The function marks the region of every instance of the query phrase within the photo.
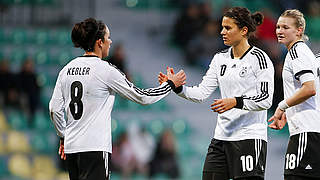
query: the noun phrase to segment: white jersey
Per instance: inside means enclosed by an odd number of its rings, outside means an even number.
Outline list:
[[[267,141],[267,109],[271,107],[273,95],[274,79],[274,70],[273,65],[266,53],[256,47],[252,47],[239,59],[234,58],[232,52],[232,47],[215,55],[212,60],[208,70],[202,81],[198,86],[190,87],[184,86],[182,91],[179,95],[182,97],[195,102],[201,102],[209,97],[216,88],[219,86],[222,98],[228,98],[237,97],[237,107],[218,115],[214,138],[216,139],[230,141],[235,141],[247,139],[262,139]]]
[[[144,89],[140,89],[126,79],[125,75],[109,63],[95,56],[83,56],[74,59],[69,63],[60,71],[49,106],[51,118],[60,137],[64,137],[64,147],[65,153],[71,153],[91,151],[103,151],[112,152],[111,123],[111,113],[113,106],[116,93],[130,100],[140,104],[149,104],[154,103],[166,96],[171,90],[172,83],[168,84],[167,82],[156,88]],[[66,113],[67,119],[63,118]]]
[[[286,56],[283,68],[282,77],[283,75],[284,98],[286,99],[292,96],[298,90],[302,87],[302,84],[308,81],[314,81],[316,86],[316,95],[311,97],[305,101],[301,103],[290,108],[286,109],[286,113],[289,130],[291,136],[299,133],[306,132],[320,132],[320,97],[319,74],[319,62],[317,62],[315,57],[313,53],[307,45],[301,41],[297,41],[288,52]]]

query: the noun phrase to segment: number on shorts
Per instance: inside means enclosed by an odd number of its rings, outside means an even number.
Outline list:
[[[286,167],[284,168],[289,169],[294,169],[296,165],[296,155],[294,154],[286,154]]]
[[[78,81],[74,81],[71,85],[71,100],[69,106],[70,110],[72,115],[75,120],[79,120],[81,117],[83,113],[83,101],[82,103],[81,99],[83,95],[83,88],[82,83]]]
[[[246,155],[248,156],[241,156],[240,159],[242,163],[242,168],[243,172],[250,171],[254,170],[253,169],[253,157],[250,155]]]

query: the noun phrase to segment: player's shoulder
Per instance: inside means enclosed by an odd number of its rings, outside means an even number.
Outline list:
[[[253,47],[250,51],[249,56],[250,60],[254,61],[257,65],[258,64],[260,69],[266,69],[273,66],[273,65],[269,57],[266,52],[261,49],[257,47],[253,46]]]
[[[107,61],[104,61],[108,64],[107,65],[111,70],[119,72],[123,75],[125,76],[125,73],[120,70],[117,66]]]
[[[215,55],[215,57],[224,57],[225,58],[230,56],[230,53],[231,47],[229,48],[227,48],[217,52]]]
[[[294,43],[288,52],[289,55],[291,60],[294,60],[305,55],[309,56],[313,56],[313,54],[311,50],[308,46],[307,44],[302,41],[298,41]]]
[[[255,46],[253,46],[250,52],[250,53],[253,57],[257,57],[261,56],[264,57],[268,57],[267,53],[261,49]]]
[[[253,46],[251,50],[250,49],[249,58],[250,58],[254,60],[259,60],[259,62],[264,61],[268,61],[270,60],[269,57],[266,52],[261,49],[257,47]]]

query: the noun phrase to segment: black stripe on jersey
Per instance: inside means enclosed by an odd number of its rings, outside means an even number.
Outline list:
[[[148,89],[149,92],[152,93],[162,92],[164,88],[165,89],[167,90],[168,89],[168,85],[169,85],[170,89],[171,87],[169,84],[160,88],[156,88]]]
[[[268,98],[269,97],[268,90],[268,82],[261,82],[261,88],[260,86],[261,94],[257,95],[258,96],[248,97],[244,97],[244,99],[248,99],[252,100],[256,102],[259,102],[264,100]]]
[[[240,58],[241,59],[254,47],[252,46],[251,45],[248,49]]]
[[[261,82],[261,92],[269,94],[268,93],[268,82]]]
[[[125,78],[126,83],[127,83],[130,88],[132,87],[132,83],[128,80]]]
[[[264,100],[268,98],[269,96],[269,94],[267,93],[262,93],[260,98],[255,100],[256,103]]]
[[[262,50],[256,48],[254,51],[256,51],[260,53],[260,54],[263,58],[263,63],[264,63],[266,68],[268,68],[266,59],[264,54]]]
[[[250,53],[256,56],[258,58],[259,64],[260,69],[265,69],[267,68],[267,64],[266,59],[264,55],[260,50],[256,49],[255,49]]]
[[[158,88],[150,89],[141,89],[135,86],[134,87],[136,91],[140,94],[144,95],[148,95],[146,93],[150,94],[155,93],[163,92],[163,91],[168,89],[168,85]]]
[[[293,53],[297,59],[298,57],[298,55],[296,49],[297,45],[296,46],[295,45],[293,49]]]
[[[267,94],[268,93],[262,93],[256,96],[249,97],[245,97],[244,99],[248,99],[253,100],[255,101],[265,97]]]
[[[292,60],[299,58],[298,57],[296,50],[296,45],[292,47],[289,51],[290,55]]]
[[[117,70],[124,76],[125,76],[125,73],[120,70],[117,66],[107,61],[106,61],[109,65],[113,67]]]
[[[260,53],[255,52],[252,54],[256,55],[259,61],[260,70],[261,69],[265,69],[265,65],[263,61],[263,58]]]
[[[141,89],[135,86],[133,86],[134,90],[139,94],[149,96],[157,96],[165,94],[171,90],[171,88],[169,84],[168,84],[164,86],[159,88],[149,89],[145,90],[147,89]]]
[[[307,73],[312,73],[313,75],[313,71],[309,70],[302,70],[298,72],[294,75],[294,76],[296,80],[299,80],[300,76]]]
[[[315,55],[316,58],[320,58],[320,53],[319,53]]]
[[[290,51],[289,49],[289,53],[292,60],[294,59],[292,55],[291,49]]]
[[[269,94],[263,93],[257,96],[245,98],[243,99],[249,99],[255,101],[256,103],[264,100],[268,98],[269,96]]]

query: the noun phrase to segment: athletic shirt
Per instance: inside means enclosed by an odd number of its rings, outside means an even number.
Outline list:
[[[302,86],[302,84],[308,81],[314,81],[316,89],[316,95],[311,97],[305,101],[301,103],[290,108],[286,109],[286,115],[289,128],[290,136],[300,133],[305,132],[320,132],[320,97],[319,74],[319,63],[316,59],[315,56],[308,46],[302,41],[297,41],[291,48],[286,55],[282,73],[283,79],[284,98],[286,99],[290,97],[299,90]]]
[[[156,88],[144,89],[140,89],[126,79],[125,75],[118,70],[117,68],[95,56],[84,56],[76,58],[66,65],[59,73],[51,100],[49,106],[51,118],[57,131],[58,136],[64,137],[64,149],[65,153],[71,153],[93,151],[101,151],[112,152],[111,123],[111,113],[113,106],[115,97],[115,93],[119,93],[123,97],[140,104],[149,104],[154,103],[166,96],[171,90],[171,86],[166,82]],[[63,117],[66,113],[66,119]]]
[[[256,47],[250,47],[240,59],[234,58],[232,52],[232,47],[216,54],[212,60],[208,70],[201,83],[197,86],[190,87],[184,86],[179,96],[195,102],[201,102],[209,97],[218,86],[220,89],[222,99],[223,98],[241,97],[243,105],[239,108],[233,108],[223,113],[218,115],[214,136],[215,139],[230,141],[237,141],[247,139],[262,139],[267,141],[267,109],[271,107],[273,94],[274,80],[274,70],[273,65],[266,53]]]

